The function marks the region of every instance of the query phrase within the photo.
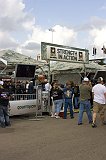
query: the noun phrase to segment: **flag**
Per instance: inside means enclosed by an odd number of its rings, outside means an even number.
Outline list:
[[[97,50],[94,46],[93,48],[93,55],[92,56],[96,55]]]
[[[106,49],[104,45],[103,45],[102,49],[104,54],[106,54]]]

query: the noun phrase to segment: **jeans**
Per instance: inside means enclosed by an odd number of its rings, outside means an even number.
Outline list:
[[[74,108],[77,109],[79,108],[79,97],[74,97]]]
[[[55,113],[57,113],[57,116],[59,114],[63,103],[63,99],[58,99],[60,100],[54,100],[53,103],[54,101]]]
[[[66,120],[67,116],[67,109],[69,106],[70,110],[70,117],[73,117],[73,110],[72,103],[72,99],[65,99],[64,110],[64,117]]]
[[[10,124],[9,116],[8,111],[8,107],[6,106],[0,106],[0,121],[1,125],[5,125],[3,126]]]
[[[80,101],[80,105],[78,119],[78,123],[82,123],[83,113],[85,110],[88,117],[89,123],[92,122],[92,114],[90,108],[91,110],[91,105],[89,100],[83,100],[85,101]]]

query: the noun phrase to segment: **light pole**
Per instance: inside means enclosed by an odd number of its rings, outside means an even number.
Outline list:
[[[48,64],[48,81],[50,84],[50,79],[51,81],[50,76],[50,59],[47,60]],[[49,30],[52,34],[52,44],[53,42],[53,32],[54,32],[56,31],[52,28],[49,28]]]
[[[53,32],[54,32],[56,31],[52,28],[49,28],[49,31],[52,32],[52,44],[53,42]]]
[[[47,60],[48,66],[48,79],[49,85],[51,81],[50,72],[50,59]],[[49,99],[48,101],[49,109],[49,114],[50,112],[50,91],[48,91],[48,95]],[[53,32],[56,31],[52,28],[49,28],[49,30],[52,34],[52,44],[53,42]]]

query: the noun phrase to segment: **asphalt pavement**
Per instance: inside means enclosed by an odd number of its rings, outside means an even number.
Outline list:
[[[98,126],[97,128],[92,128],[88,121],[86,114],[84,113],[83,121],[83,125],[79,126],[77,124],[78,113],[75,113],[75,118],[73,119],[67,118],[69,119],[65,119],[59,118],[61,119],[50,118],[49,116],[45,116],[36,120],[34,116],[28,117],[21,116],[17,117],[12,117],[11,120],[11,127],[4,128],[0,128],[0,160],[105,160],[106,158],[106,126],[101,125],[99,117],[97,122]]]

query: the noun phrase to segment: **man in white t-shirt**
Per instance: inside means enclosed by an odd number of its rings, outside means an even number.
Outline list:
[[[45,87],[45,91],[50,91],[52,87],[51,88],[51,84],[47,81],[48,82],[44,81],[46,82]]]
[[[106,108],[106,88],[103,84],[103,78],[101,77],[99,77],[97,82],[99,83],[97,84],[92,88],[93,98],[93,121],[92,126],[93,128],[97,127],[96,122],[97,113],[101,114],[100,115],[101,120],[103,125],[106,125],[106,122],[104,120],[104,115]]]

